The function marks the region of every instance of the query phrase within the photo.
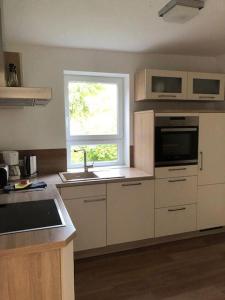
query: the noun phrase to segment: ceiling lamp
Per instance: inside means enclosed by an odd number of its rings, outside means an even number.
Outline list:
[[[204,8],[204,1],[202,0],[172,0],[162,8],[159,12],[159,16],[163,18],[165,21],[170,22],[180,23],[184,23],[188,21],[197,15],[202,8]]]

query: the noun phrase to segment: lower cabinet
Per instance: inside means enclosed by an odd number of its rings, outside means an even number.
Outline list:
[[[65,205],[76,228],[77,234],[74,240],[74,247],[75,251],[78,251],[102,247],[106,246],[106,196],[100,196],[96,197],[83,198],[64,200]]]
[[[156,209],[155,212],[155,236],[158,237],[176,234],[194,231],[197,229],[196,210],[196,204],[190,204],[192,205],[187,205],[177,206],[165,208]]]
[[[154,180],[147,180],[145,181],[115,183],[107,184],[107,244],[109,245],[122,243],[146,239],[154,237]]]
[[[199,186],[198,189],[198,203],[197,201],[198,213],[197,217],[198,223],[198,228],[199,230],[203,229],[207,229],[216,227],[223,226],[225,225],[225,184],[214,184],[216,185]]]

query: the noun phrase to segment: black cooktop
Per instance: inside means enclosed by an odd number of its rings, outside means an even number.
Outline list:
[[[55,227],[64,226],[64,222],[61,215],[59,208],[54,199],[46,199],[46,200],[23,202],[4,204],[0,204],[0,234],[5,234],[23,231],[42,229],[51,227]]]

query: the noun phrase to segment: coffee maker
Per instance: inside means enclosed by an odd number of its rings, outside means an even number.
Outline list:
[[[10,181],[19,180],[21,176],[21,174],[19,166],[19,155],[18,151],[3,151],[2,153],[3,159],[5,164],[8,165],[9,171],[9,179]]]

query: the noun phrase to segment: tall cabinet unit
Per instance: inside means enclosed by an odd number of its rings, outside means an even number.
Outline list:
[[[212,228],[225,225],[225,113],[200,113],[199,134],[199,160],[198,183],[198,229],[203,229]]]
[[[150,110],[148,111],[135,112],[134,117],[134,155],[135,167],[144,171],[152,174],[154,169],[154,112]]]

